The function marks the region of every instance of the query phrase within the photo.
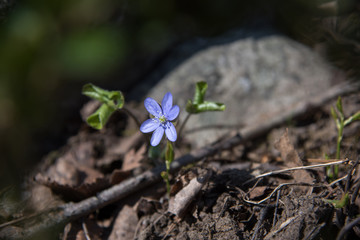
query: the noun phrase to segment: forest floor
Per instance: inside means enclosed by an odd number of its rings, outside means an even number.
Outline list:
[[[335,162],[337,132],[334,120],[330,113],[330,108],[336,104],[336,98],[318,108],[288,121],[253,139],[220,151],[185,166],[171,176],[172,187],[169,201],[163,181],[155,181],[140,190],[135,189],[132,193],[120,200],[105,204],[89,214],[71,220],[50,231],[41,232],[42,239],[215,239],[334,239],[353,239],[360,238],[359,212],[360,200],[358,196],[360,186],[359,155],[360,123],[356,122],[346,127],[341,147],[341,158],[345,160],[339,165],[339,175],[335,178],[330,179],[324,166],[290,171],[275,172],[282,169]],[[34,172],[33,176],[27,184],[29,190],[26,202],[21,209],[20,216],[12,213],[2,214],[0,236],[6,238],[16,234],[17,229],[24,226],[23,217],[71,202],[78,203],[104,190],[139,175],[161,164],[161,160],[149,158],[147,153],[148,143],[138,130],[136,124],[123,113],[119,112],[113,115],[105,130],[95,131],[84,125],[77,135],[69,139],[66,146],[48,155]],[[360,95],[357,93],[342,97],[345,116],[349,116],[360,110]],[[176,145],[175,156],[183,156],[192,149],[185,136]],[[15,221],[11,226],[4,224],[10,221]],[[39,232],[32,239],[39,239]],[[325,161],[326,154],[331,158]],[[342,200],[335,203],[329,200]],[[261,177],[264,172],[269,174]]]

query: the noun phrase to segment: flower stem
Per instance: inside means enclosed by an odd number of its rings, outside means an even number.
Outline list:
[[[141,125],[137,118],[129,109],[124,106],[123,106],[122,110],[128,114],[135,122],[137,125],[139,129]]]
[[[181,138],[181,135],[183,131],[184,127],[191,115],[191,113],[187,113],[187,115],[182,124],[181,125],[181,126],[178,133],[179,138]]]
[[[122,110],[129,116],[134,120],[138,128],[140,128],[141,125],[137,118],[132,112],[132,111],[127,108],[124,106],[123,105],[122,109],[118,109],[121,110]],[[145,141],[148,142],[150,141],[150,137],[146,134],[143,134],[144,138]]]
[[[343,129],[344,127],[342,123],[341,122],[340,127],[338,131],[337,145],[336,158],[336,159],[340,159],[340,150],[342,138],[343,133]]]
[[[161,172],[161,176],[164,180],[166,184],[167,194],[170,199],[170,192],[171,188],[169,179],[169,175],[168,170]]]
[[[171,190],[169,178],[170,172],[170,165],[171,163],[174,159],[174,151],[172,143],[169,141],[168,140],[166,147],[165,153],[165,157],[166,171],[162,172],[161,175],[166,183],[168,197],[170,197],[170,190]]]
[[[170,197],[170,191],[171,189],[169,177],[170,173],[169,174],[170,168],[170,164],[168,160],[166,160],[166,179],[165,177],[166,186],[168,197]]]
[[[343,135],[344,123],[344,119],[342,118],[341,117],[340,122],[338,129],[337,145],[336,158],[336,159],[340,159],[340,153],[341,143]],[[333,175],[335,179],[338,177],[338,171],[339,167],[336,165],[337,166],[333,166],[332,171],[333,169]]]

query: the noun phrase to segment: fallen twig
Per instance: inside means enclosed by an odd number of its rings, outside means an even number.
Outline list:
[[[82,226],[83,230],[86,240],[91,240],[91,238],[90,238],[88,230],[85,222],[83,220],[82,222]]]
[[[344,160],[340,160],[326,163],[322,164],[311,165],[307,166],[301,166],[297,167],[289,168],[278,170],[273,171],[258,175],[251,179],[245,182],[244,184],[246,184],[257,179],[265,177],[272,175],[278,174],[290,171],[298,170],[302,170],[315,168],[336,165],[347,163],[351,160],[348,159],[342,159]]]
[[[253,201],[245,199],[245,197],[243,194],[242,199],[242,200],[247,203],[254,205],[260,205],[269,199],[280,189],[285,186],[290,186],[288,185],[295,186],[301,186],[318,187],[327,187],[327,185],[321,185],[305,183],[285,183],[278,185],[268,196],[263,199],[259,201]]]
[[[199,177],[193,178],[188,185],[187,185],[177,193],[173,199],[170,199],[168,210],[168,212],[172,213],[179,217],[183,217],[183,216],[191,202],[197,196],[204,185],[206,184],[212,173],[211,171],[207,171],[203,176]]]
[[[165,170],[165,164],[159,167],[149,170],[135,177],[126,180],[103,191],[94,196],[77,203],[70,203],[62,205],[55,209],[51,209],[39,214],[35,217],[37,221],[31,221],[21,229],[11,236],[6,236],[7,239],[24,239],[39,231],[59,224],[63,224],[89,214],[103,207],[120,200],[140,190],[160,181],[161,179],[160,173]],[[195,150],[186,155],[177,158],[171,165],[171,173],[178,170],[182,167],[194,163],[223,150],[228,149],[248,141],[256,138],[265,134],[275,127],[279,126],[290,118],[294,118],[302,115],[312,109],[318,108],[325,104],[330,100],[340,95],[348,94],[359,90],[359,84],[355,83],[345,83],[331,88],[322,94],[315,96],[307,101],[301,102],[289,107],[289,110],[280,112],[271,118],[259,123],[244,128],[234,136],[218,143]]]
[[[319,187],[326,187],[326,188],[330,187],[336,183],[343,180],[347,178],[347,174],[346,176],[340,178],[328,184],[319,184],[301,183],[284,183],[277,186],[268,196],[263,199],[259,201],[252,201],[245,199],[245,196],[242,196],[244,202],[255,205],[259,205],[271,198],[278,190],[285,186],[290,186],[288,185],[295,186],[300,186]],[[240,193],[242,192],[240,191],[239,191]]]

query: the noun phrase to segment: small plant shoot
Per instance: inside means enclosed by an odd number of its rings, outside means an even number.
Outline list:
[[[196,114],[205,112],[214,111],[224,111],[226,107],[225,104],[217,102],[211,101],[205,101],[205,96],[208,86],[207,82],[201,81],[196,83],[195,87],[195,91],[194,95],[193,100],[188,100],[186,107],[187,115],[179,130],[179,135],[181,135],[185,125],[192,114]]]
[[[92,127],[98,130],[102,129],[105,125],[112,114],[117,110],[122,108],[124,104],[124,98],[122,92],[118,91],[108,91],[98,87],[92,84],[85,84],[82,89],[82,94],[87,96],[93,99],[100,101],[102,104],[96,111],[87,118],[87,123]]]
[[[348,205],[350,201],[350,198],[348,193],[345,193],[340,200],[335,200],[325,199],[323,200],[334,205],[335,208],[342,208]]]
[[[348,118],[346,120],[345,118],[343,110],[342,100],[340,96],[339,96],[336,103],[336,111],[332,106],[331,109],[331,114],[333,118],[335,121],[338,133],[337,140],[336,159],[340,159],[340,154],[341,144],[343,137],[343,133],[344,127],[358,120],[360,120],[360,111],[359,111]],[[338,176],[338,166],[334,166],[332,169],[332,175],[328,173],[328,177],[336,179]]]
[[[166,172],[163,172],[161,173],[163,178],[165,179],[167,191],[168,195],[170,195],[170,183],[169,179],[170,169],[170,164],[173,162],[174,158],[174,151],[172,143],[169,141],[167,141],[167,143],[165,153],[165,154]]]
[[[194,97],[192,101],[188,99],[188,102],[186,106],[186,111],[191,114],[195,114],[203,112],[212,111],[224,111],[226,106],[222,103],[215,102],[211,101],[206,101],[204,100],[207,89],[208,86],[206,82],[201,81],[201,82],[196,83],[196,87]]]

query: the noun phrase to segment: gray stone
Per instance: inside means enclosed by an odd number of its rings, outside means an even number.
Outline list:
[[[304,101],[332,86],[332,70],[327,63],[309,48],[282,35],[274,34],[260,37],[244,37],[231,42],[226,42],[203,48],[175,67],[161,78],[150,90],[146,95],[154,98],[160,102],[164,94],[168,91],[173,92],[175,103],[181,107],[180,120],[186,117],[185,106],[188,99],[192,99],[197,81],[204,80],[209,84],[206,99],[225,103],[227,108],[224,112],[214,112],[192,115],[186,127],[185,136],[196,148],[214,141],[231,129],[246,125],[257,124],[280,112],[285,111],[298,102]],[[211,127],[197,130],[202,127]]]

